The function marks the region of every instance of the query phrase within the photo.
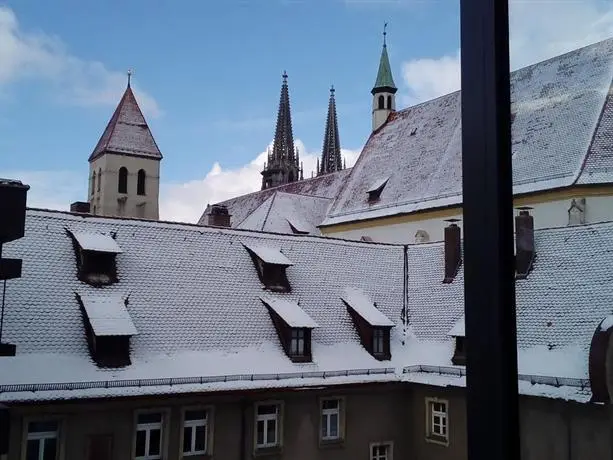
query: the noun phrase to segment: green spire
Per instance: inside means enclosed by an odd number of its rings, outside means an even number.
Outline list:
[[[383,35],[384,39],[377,77],[375,84],[371,92],[373,94],[384,91],[395,93],[397,89],[394,82],[388,56],[386,42],[386,31],[387,23],[385,23]]]

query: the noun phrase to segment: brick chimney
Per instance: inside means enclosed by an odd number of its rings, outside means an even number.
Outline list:
[[[90,203],[88,202],[82,202],[79,201],[71,203],[70,207],[70,211],[74,213],[82,213],[89,214],[90,212]]]
[[[456,223],[460,219],[450,219],[445,221],[450,223],[444,230],[445,272],[444,283],[452,283],[457,273],[462,262],[461,255],[461,232],[459,227]]]
[[[226,206],[224,205],[214,204],[216,205],[212,205],[211,209],[208,215],[208,225],[212,226],[223,227],[230,227],[230,215]]]
[[[29,190],[29,186],[23,184],[19,181],[6,179],[0,179],[0,281],[4,281],[21,277],[22,267],[22,259],[10,259],[2,257],[2,250],[4,244],[24,237],[25,228],[26,206],[27,191]],[[2,338],[4,322],[4,309],[5,301],[4,292],[0,294],[0,303],[3,307],[0,313],[0,357],[7,356],[15,356],[16,350],[16,346],[12,344],[2,342]]]
[[[515,260],[516,268],[516,278],[521,279],[526,278],[531,270],[535,256],[534,231],[534,218],[530,213],[531,207],[519,207],[519,213],[515,218],[516,242],[516,256]]]

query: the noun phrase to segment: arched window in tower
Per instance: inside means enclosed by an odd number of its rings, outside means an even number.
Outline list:
[[[99,168],[98,173],[97,191],[99,192],[101,188],[101,168]]]
[[[383,95],[380,95],[378,98],[378,109],[383,109],[385,108],[384,103],[385,105],[385,99]]]
[[[387,107],[390,111],[392,108],[392,97],[393,96],[389,95],[387,97]]]
[[[137,194],[140,195],[146,195],[145,190],[146,192],[146,173],[144,169],[140,169],[138,172],[137,181]]]
[[[94,195],[96,188],[96,172],[94,171],[92,172],[91,187],[91,195]]]
[[[127,193],[128,171],[126,167],[122,167],[119,169],[118,182],[118,193]]]

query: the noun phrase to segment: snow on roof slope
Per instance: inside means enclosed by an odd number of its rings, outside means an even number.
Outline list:
[[[332,199],[304,195],[292,194],[281,192],[276,192],[271,196],[236,227],[241,229],[258,230],[279,233],[294,233],[290,225],[294,224],[309,234],[320,234],[317,226],[322,222],[331,203]]]
[[[138,333],[126,308],[125,301],[120,296],[112,295],[97,295],[87,294],[83,295],[77,294],[81,301],[93,330],[96,336],[133,336]]]
[[[122,249],[110,235],[101,233],[87,232],[71,232],[71,233],[81,248],[89,251],[113,253],[117,254],[122,253]]]
[[[395,324],[380,311],[376,307],[373,302],[362,290],[355,288],[346,288],[341,296],[342,299],[357,313],[367,322],[372,326],[394,326]]]
[[[285,256],[279,249],[272,247],[243,243],[244,246],[252,252],[260,259],[264,262],[270,264],[277,265],[290,266],[295,264]]]
[[[465,335],[465,320],[463,315],[455,324],[452,328],[448,333],[449,336],[456,337],[464,337]]]
[[[259,298],[282,318],[288,326],[296,328],[317,328],[318,324],[295,302],[287,299],[276,299],[266,296],[262,296]]]
[[[514,194],[528,193],[580,183],[613,182],[611,129],[613,125],[613,103],[609,94],[613,75],[613,38],[513,72],[511,76],[511,97],[514,120],[512,125]],[[462,199],[461,124],[461,92],[456,92],[394,113],[382,128],[371,135],[340,194],[323,225],[328,225],[460,204]],[[377,203],[369,205],[366,194],[374,177],[391,176]]]
[[[313,178],[298,181],[272,188],[259,191],[229,199],[217,204],[226,205],[231,216],[231,226],[235,228],[248,216],[260,206],[276,192],[283,192],[289,194],[305,195],[332,199],[336,197],[352,169],[348,168],[343,170]],[[210,207],[208,205],[198,223],[201,225],[206,225],[208,221],[207,215]]]
[[[130,219],[104,218],[28,209],[25,237],[5,246],[6,256],[23,258],[23,277],[7,283],[4,339],[17,345],[17,356],[0,360],[0,401],[87,397],[93,395],[129,395],[248,388],[280,387],[288,385],[322,385],[368,381],[364,369],[394,369],[393,373],[376,376],[377,381],[408,381],[442,385],[462,385],[462,367],[452,366],[453,340],[448,333],[463,315],[463,266],[452,283],[444,285],[444,254],[442,242],[407,246],[408,269],[406,297],[403,292],[404,246],[363,243],[318,237],[271,234]],[[517,282],[518,353],[520,374],[539,385],[520,385],[522,393],[587,401],[584,382],[588,377],[588,353],[592,335],[603,319],[612,313],[613,287],[610,281],[610,255],[613,251],[613,222],[535,231],[537,257],[531,275]],[[292,293],[269,293],[268,298],[296,303],[319,327],[312,331],[313,363],[293,363],[284,353],[266,306],[260,301],[263,291],[257,272],[243,243],[253,246],[279,247],[294,264],[286,270]],[[99,369],[90,357],[77,295],[129,297],[129,314],[139,334],[131,338],[131,365],[117,369]],[[66,227],[82,232],[114,232],[124,252],[117,256],[118,283],[95,288],[78,280],[75,271],[75,251]],[[398,326],[391,330],[392,361],[377,361],[362,346],[342,297],[347,286],[360,286],[367,298],[376,300],[378,310]],[[216,384],[173,385],[103,388],[19,393],[3,390],[3,385],[63,382],[119,382],[134,379],[168,379],[206,377]],[[547,376],[577,380],[574,390],[555,389],[556,380]],[[226,375],[256,374],[247,385],[238,377],[224,381]],[[408,315],[407,334],[401,319],[404,298]],[[322,372],[339,372],[346,377],[324,378]],[[277,380],[277,373],[285,373],[296,378]],[[405,373],[406,366],[419,369]]]

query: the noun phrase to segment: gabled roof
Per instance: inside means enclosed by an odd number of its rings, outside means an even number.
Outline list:
[[[512,125],[513,181],[515,194],[531,193],[579,184],[613,183],[612,143],[609,136],[613,125],[613,101],[610,89],[613,78],[613,38],[516,71],[511,74],[511,108],[515,118]],[[461,119],[461,92],[456,92],[391,114],[386,124],[371,135],[323,226],[462,204]],[[380,199],[375,205],[367,203],[366,194],[373,178],[391,176]]]
[[[151,158],[162,160],[162,155],[154,139],[130,86],[128,85],[118,105],[101,137],[89,158],[90,162],[105,153],[110,153]]]

